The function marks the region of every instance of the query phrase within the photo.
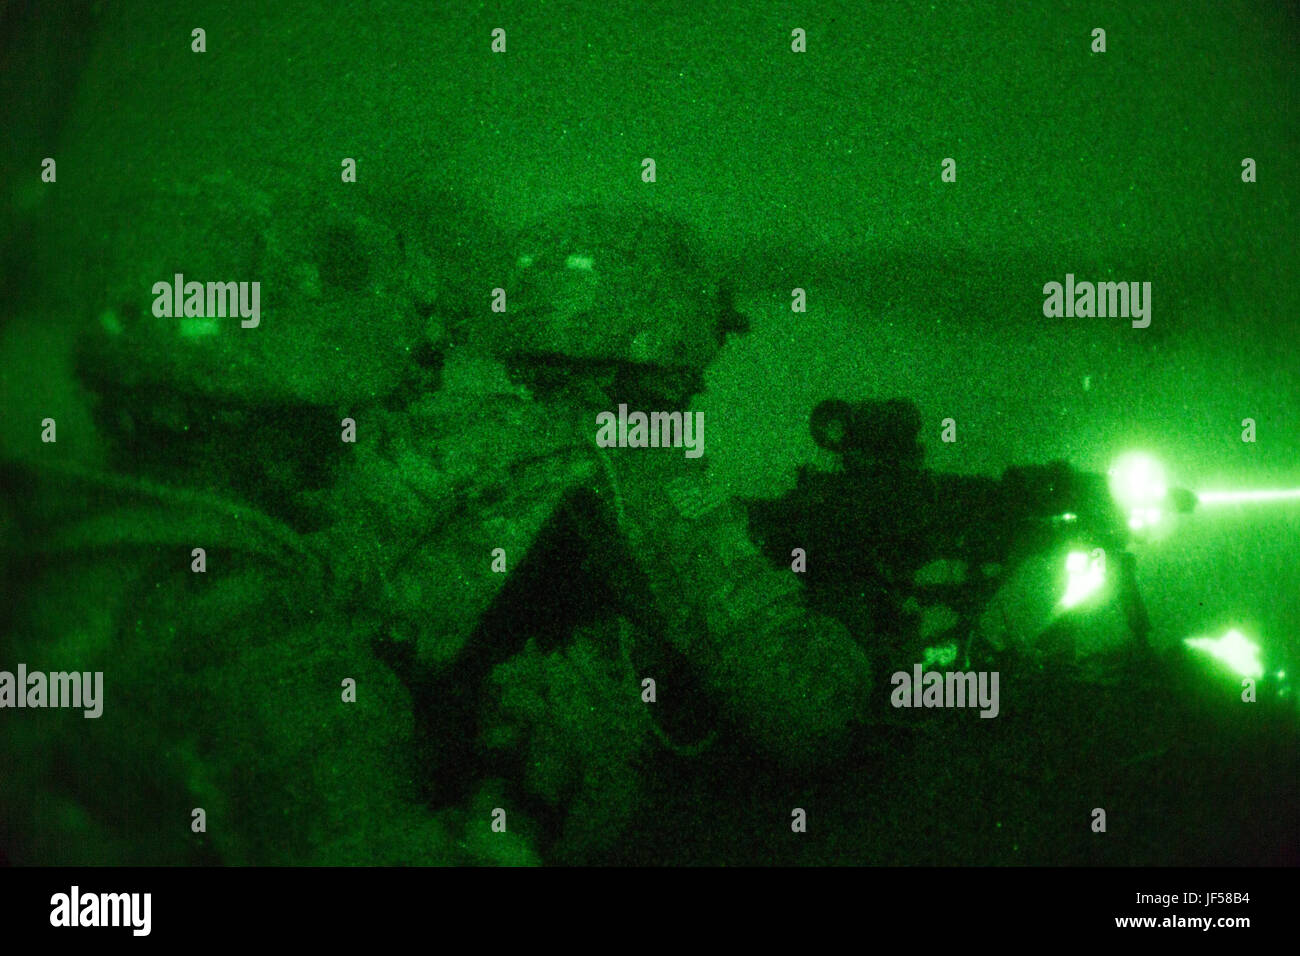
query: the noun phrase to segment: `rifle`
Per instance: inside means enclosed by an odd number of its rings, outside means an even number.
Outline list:
[[[1087,599],[1107,581],[1137,645],[1145,645],[1150,624],[1138,589],[1130,543],[1137,525],[1110,489],[1110,476],[1077,470],[1064,461],[1007,468],[1000,478],[943,474],[924,467],[924,450],[920,443],[921,415],[913,403],[897,399],[851,403],[832,398],[817,405],[809,420],[814,442],[835,454],[838,467],[830,471],[801,466],[795,489],[774,500],[748,500],[751,535],[771,561],[799,569],[799,548],[806,562],[802,576],[811,606],[841,619],[858,638],[906,643],[917,627],[918,608],[942,603],[957,614],[956,632],[968,651],[978,617],[1016,569],[1033,556],[1059,555],[1063,592],[1057,607],[1063,620],[1094,603]],[[1197,499],[1187,491],[1162,491],[1163,500],[1176,511],[1190,511]]]

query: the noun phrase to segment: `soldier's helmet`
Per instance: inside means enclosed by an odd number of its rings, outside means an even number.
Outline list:
[[[94,263],[96,314],[82,344],[79,369],[94,391],[127,387],[156,387],[238,404],[345,404],[375,400],[394,387],[426,334],[445,271],[429,249],[427,219],[434,213],[411,200],[411,190],[337,183],[312,185],[289,176],[265,177],[259,185],[232,175],[214,175],[197,182],[164,185],[140,195],[105,229],[104,250]],[[257,283],[257,321],[233,312],[235,284],[243,284],[248,306]]]
[[[291,174],[263,172],[256,182],[221,173],[192,182],[160,183],[127,199],[117,215],[100,215],[103,250],[87,261],[87,321],[77,347],[76,373],[93,398],[92,409],[111,468],[244,499],[305,527],[319,520],[298,508],[296,494],[327,486],[346,447],[338,440],[339,421],[427,379],[420,358],[437,343],[453,271],[475,254],[457,246],[456,236],[476,237],[452,199],[416,184],[355,183],[311,182]],[[256,316],[246,319],[242,306],[252,307],[256,288]]]
[[[505,286],[505,311],[475,325],[471,335],[495,353],[508,356],[560,359],[591,363],[624,363],[672,368],[703,369],[719,350],[728,331],[745,331],[744,319],[733,309],[729,292],[704,263],[699,234],[669,215],[638,204],[578,204],[540,218],[519,234]]]

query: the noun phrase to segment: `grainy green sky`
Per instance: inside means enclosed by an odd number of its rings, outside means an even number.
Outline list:
[[[1092,468],[1134,443],[1161,452],[1189,485],[1300,482],[1300,303],[1296,275],[1296,29],[1292,6],[1265,2],[927,3],[548,2],[426,5],[378,0],[320,15],[316,3],[102,4],[89,40],[60,45],[74,71],[77,49],[89,46],[79,83],[54,68],[32,74],[30,103],[58,102],[57,123],[19,122],[14,164],[58,152],[61,182],[45,195],[11,184],[8,211],[35,231],[32,253],[54,305],[22,316],[4,334],[9,349],[43,352],[56,367],[61,333],[93,318],[96,245],[141,187],[231,170],[257,184],[288,175],[332,180],[341,155],[356,155],[362,178],[432,182],[464,199],[485,224],[507,229],[568,201],[637,198],[671,209],[704,231],[719,271],[734,281],[756,331],[724,352],[696,406],[707,411],[707,455],[738,492],[770,492],[792,483],[795,465],[813,453],[802,420],[820,397],[906,395],[922,406],[933,463],[948,470],[996,472],[1009,463],[1064,456]],[[1153,281],[1152,328],[1134,331],[1119,319],[1044,320],[1041,286],[1066,275]],[[4,368],[4,395],[72,402],[40,357]],[[207,29],[209,53],[196,58],[186,40],[194,25]],[[936,442],[940,418],[957,419],[958,444]],[[809,313],[789,312],[789,289],[809,289]],[[492,28],[507,29],[508,54],[488,53]],[[791,28],[807,29],[808,53],[789,53]],[[1259,420],[1258,444],[1238,440],[1245,416]],[[639,162],[655,157],[659,182],[641,183]],[[942,158],[957,159],[957,183],[939,182]],[[1240,182],[1244,156],[1258,161],[1258,183]],[[1090,31],[1107,29],[1107,53],[1090,52]]]

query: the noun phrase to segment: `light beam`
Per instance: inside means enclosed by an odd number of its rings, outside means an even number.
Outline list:
[[[1203,506],[1243,503],[1261,503],[1290,500],[1300,500],[1300,487],[1290,489],[1267,489],[1232,491],[1209,491],[1197,493],[1198,505]]]

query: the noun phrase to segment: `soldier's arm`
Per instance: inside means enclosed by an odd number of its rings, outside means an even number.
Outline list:
[[[872,677],[866,656],[839,621],[809,612],[803,605],[795,572],[772,567],[749,539],[743,508],[709,477],[703,464],[668,453],[632,454],[614,448],[602,453],[619,490],[620,518],[668,630],[666,637],[692,664],[701,682],[761,750],[784,765],[806,766],[834,759],[848,740],[852,726],[865,712]]]

